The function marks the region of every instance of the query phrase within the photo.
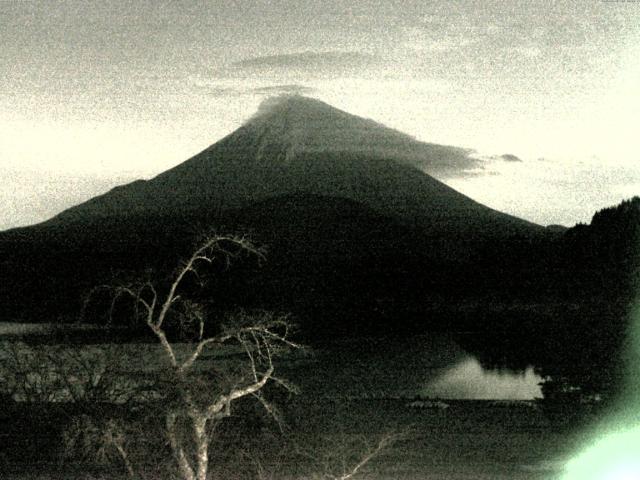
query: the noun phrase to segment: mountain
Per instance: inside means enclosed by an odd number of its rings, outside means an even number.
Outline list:
[[[310,325],[353,332],[392,325],[391,317],[402,316],[407,324],[420,325],[424,318],[426,296],[477,295],[489,288],[483,276],[499,281],[505,277],[485,266],[470,275],[469,263],[492,244],[492,255],[507,258],[506,251],[515,251],[518,244],[550,236],[544,228],[485,207],[449,187],[424,171],[443,172],[475,166],[467,150],[419,142],[404,134],[306,97],[292,96],[269,101],[242,127],[188,160],[150,180],[129,183],[72,208],[39,225],[0,233],[0,260],[3,272],[0,290],[0,313],[4,318],[21,319],[74,316],[80,309],[82,294],[93,285],[109,281],[122,270],[169,270],[179,256],[187,253],[195,235],[207,231],[250,233],[255,241],[269,247],[269,264],[263,272],[253,272],[254,284],[239,282],[227,295],[230,305],[245,303],[295,312]],[[512,271],[512,280],[522,274]]]
[[[135,215],[177,216],[205,209],[219,211],[245,207],[255,202],[280,195],[307,194],[350,199],[409,225],[427,230],[433,235],[446,235],[447,239],[475,236],[485,237],[532,233],[543,229],[530,223],[488,208],[452,189],[423,171],[443,172],[469,167],[475,163],[466,150],[419,142],[406,135],[373,122],[341,111],[317,100],[294,96],[267,102],[253,118],[233,133],[186,161],[148,181],[140,180],[117,188],[54,217],[48,224],[82,221],[92,217],[119,217]]]

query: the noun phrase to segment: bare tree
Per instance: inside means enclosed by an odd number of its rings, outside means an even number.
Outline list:
[[[115,459],[119,459],[125,467],[128,477],[133,480],[138,477],[129,456],[127,445],[127,428],[122,423],[112,418],[108,418],[104,420],[99,420],[88,415],[84,414],[74,417],[63,433],[63,458],[74,456],[83,460],[96,461],[100,463],[110,463]]]
[[[287,317],[266,312],[252,313],[240,311],[222,321],[213,317],[193,290],[203,291],[213,270],[228,267],[233,260],[245,255],[262,261],[265,254],[246,238],[215,236],[206,239],[177,269],[166,284],[162,285],[150,280],[138,283],[99,286],[92,293],[105,289],[112,293],[110,311],[114,312],[120,301],[129,300],[133,317],[150,331],[159,344],[162,364],[158,372],[158,387],[162,400],[166,436],[180,477],[184,480],[206,480],[209,464],[209,447],[216,423],[231,415],[233,403],[244,397],[254,396],[271,412],[271,407],[260,392],[270,382],[276,382],[288,388],[287,383],[275,377],[274,358],[288,348],[300,348],[290,339],[291,327]],[[108,440],[124,460],[123,442],[116,436],[111,435]],[[127,469],[131,475],[131,465],[126,462]]]
[[[122,403],[132,400],[143,400],[145,396],[142,379],[133,379],[119,371],[116,359],[122,357],[122,352],[108,346],[93,347],[87,346],[80,348],[63,344],[53,345],[32,345],[22,342],[7,341],[0,344],[0,392],[15,401],[34,402],[62,402],[85,403],[99,402]]]
[[[315,446],[311,449],[298,445],[296,449],[299,455],[308,459],[311,463],[312,472],[309,476],[310,480],[349,480],[363,477],[367,466],[382,454],[388,451],[393,444],[407,437],[407,432],[400,433],[388,432],[373,438],[362,434],[333,434],[321,440],[323,445]]]
[[[388,453],[396,442],[409,438],[408,431],[400,433],[390,432],[379,434],[350,434],[334,432],[322,435],[315,435],[310,440],[309,435],[289,436],[282,442],[274,442],[276,447],[274,451],[266,452],[260,449],[253,451],[245,449],[239,452],[253,469],[253,476],[259,480],[299,479],[310,480],[354,480],[364,478],[372,478],[371,466],[380,457]]]

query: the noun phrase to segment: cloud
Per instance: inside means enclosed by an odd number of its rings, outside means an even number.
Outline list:
[[[522,162],[522,158],[521,160],[518,156],[511,154],[508,153],[501,155],[500,158],[505,161],[512,162]]]
[[[315,88],[298,84],[289,84],[287,85],[276,85],[260,87],[254,88],[249,91],[252,93],[258,94],[273,95],[302,95],[313,94],[318,90]]]
[[[419,29],[412,29],[406,32],[407,39],[403,42],[403,46],[410,50],[423,53],[429,53],[448,52],[466,47],[475,42],[471,39],[453,35],[444,37],[434,37],[430,32],[426,32]]]
[[[429,174],[433,175],[440,179],[457,178],[470,178],[489,174],[485,169],[484,162],[474,156],[474,150],[466,148],[429,143],[417,142],[415,152],[410,161],[413,165]]]
[[[317,52],[308,51],[304,52],[254,57],[241,60],[232,64],[228,74],[262,75],[267,74],[271,75],[294,74],[315,78],[322,77],[344,76],[362,73],[382,66],[382,59],[376,56],[356,51],[331,51]]]
[[[469,149],[468,153],[473,159],[477,161],[477,165],[480,167],[477,171],[471,172],[473,174],[465,176],[492,175],[500,175],[500,170],[499,165],[504,162],[515,164],[524,162],[520,157],[514,154],[508,153],[497,155],[499,154],[483,154]]]
[[[191,85],[207,95],[213,97],[228,98],[246,96],[258,96],[303,95],[311,95],[317,92],[317,88],[299,83],[282,83],[271,81],[265,81],[261,79],[245,80],[238,80],[231,78],[222,78],[209,77],[198,75],[191,75],[188,79]]]
[[[288,141],[295,143],[297,151],[325,152],[329,151],[369,155],[377,157],[390,158],[412,166],[440,179],[479,175],[483,173],[483,161],[473,157],[474,151],[470,149],[419,141],[412,136],[367,118],[357,116],[336,108],[320,100],[293,95],[278,96],[272,96],[263,101],[252,119],[267,118],[270,114],[279,110],[282,105],[293,106],[304,121],[295,122],[301,127],[293,127]],[[313,134],[296,136],[307,130]]]
[[[235,62],[233,65],[237,67],[246,69],[250,68],[277,67],[294,68],[324,65],[333,65],[333,66],[358,63],[359,64],[368,64],[376,61],[377,57],[371,55],[353,51],[349,52],[332,51],[324,52],[314,52],[308,51],[306,52],[255,57]]]
[[[471,179],[483,177],[501,176],[500,172],[487,168],[476,159],[472,157],[467,157],[468,167],[455,170],[452,169],[447,171],[447,175],[442,176],[438,176],[438,178],[446,180],[453,179]]]

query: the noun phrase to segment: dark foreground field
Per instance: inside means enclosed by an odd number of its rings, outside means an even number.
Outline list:
[[[450,401],[418,403],[412,407],[408,399],[315,399],[300,396],[287,400],[283,410],[286,425],[284,435],[266,416],[252,421],[251,413],[261,413],[249,402],[222,426],[212,446],[212,478],[241,479],[271,479],[332,478],[325,476],[312,477],[310,473],[321,475],[333,474],[350,465],[385,435],[401,433],[398,439],[363,467],[354,478],[413,480],[502,479],[554,479],[560,477],[563,464],[581,443],[580,430],[596,414],[585,411],[578,417],[575,411],[548,409],[532,402]],[[126,479],[122,465],[116,457],[112,464],[73,459],[61,461],[62,426],[70,420],[70,412],[64,404],[40,404],[8,403],[0,414],[2,433],[0,459],[3,479]],[[139,459],[149,459],[148,478],[160,478],[159,467],[163,453],[149,438],[149,452],[138,452]],[[117,413],[104,409],[105,416]]]

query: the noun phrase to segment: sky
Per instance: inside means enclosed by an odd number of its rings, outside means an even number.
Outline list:
[[[0,229],[39,222],[79,202],[137,178],[149,178],[181,162],[225,136],[253,115],[262,101],[273,95],[296,93],[317,98],[346,111],[372,119],[425,141],[468,148],[483,162],[480,169],[450,173],[439,179],[488,206],[543,224],[587,223],[595,211],[640,193],[640,2],[605,0],[565,2],[543,0],[392,1],[193,1],[189,2],[64,0],[58,1],[0,1]]]

